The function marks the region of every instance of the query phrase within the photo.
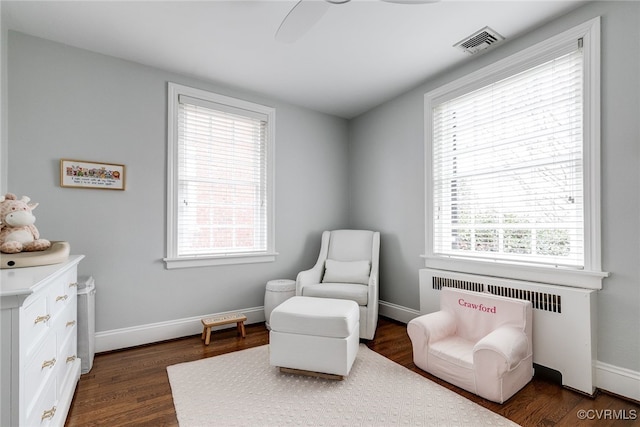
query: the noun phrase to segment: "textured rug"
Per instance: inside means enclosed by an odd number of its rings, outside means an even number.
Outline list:
[[[454,426],[518,426],[512,422],[368,349],[364,344],[360,344],[359,353],[348,377],[343,382],[283,373],[269,365],[268,345],[167,367],[177,417],[181,427],[234,426]]]

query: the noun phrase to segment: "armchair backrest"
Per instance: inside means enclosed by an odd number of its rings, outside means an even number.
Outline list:
[[[493,295],[488,293],[482,293],[451,288],[443,287],[441,291],[440,302],[441,310],[451,312],[456,320],[457,335],[472,341],[477,341],[500,326],[512,326],[522,330],[529,338],[529,348],[531,348],[531,339],[532,321],[531,302],[523,300]]]
[[[357,283],[367,284],[373,274],[376,279],[378,275],[380,237],[380,233],[366,230],[334,230],[332,231],[324,231],[322,237],[321,249],[316,266],[324,271],[327,259],[344,263],[352,263],[358,261],[369,261],[369,271],[363,281],[358,281]]]
[[[372,261],[372,253],[374,232],[365,230],[335,230],[330,232],[329,239],[327,259],[339,261],[356,261],[365,260]]]

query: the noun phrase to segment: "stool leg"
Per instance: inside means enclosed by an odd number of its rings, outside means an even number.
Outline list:
[[[209,345],[210,341],[211,331],[211,327],[207,327],[206,330],[205,345]]]
[[[241,322],[237,322],[237,326],[238,330],[241,334],[242,338],[245,338],[246,334],[244,324],[241,320]]]
[[[204,329],[203,330],[201,335],[201,339],[204,340],[205,338],[206,330],[207,330],[206,326],[202,328]]]

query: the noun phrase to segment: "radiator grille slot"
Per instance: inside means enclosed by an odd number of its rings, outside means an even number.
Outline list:
[[[521,289],[491,285],[487,285],[487,291],[492,294],[502,296],[526,300],[531,301],[533,309],[535,309],[557,313],[561,313],[561,296],[553,294],[532,291]]]
[[[448,278],[439,277],[433,276],[433,289],[440,290],[444,287],[448,287],[466,290],[480,292],[484,292],[484,286],[482,283],[478,283],[474,282]]]
[[[488,292],[495,295],[531,301],[533,310],[534,309],[556,313],[562,313],[561,296],[553,294],[522,289],[487,284],[485,290],[485,284],[477,282],[433,276],[432,279],[432,288],[435,290],[440,290],[444,287],[448,287],[478,292]]]

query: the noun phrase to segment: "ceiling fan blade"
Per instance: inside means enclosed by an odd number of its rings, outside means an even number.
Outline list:
[[[278,42],[291,43],[297,40],[309,30],[323,16],[331,5],[326,1],[304,0],[300,0],[291,10],[284,19],[277,31],[275,37]]]

